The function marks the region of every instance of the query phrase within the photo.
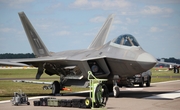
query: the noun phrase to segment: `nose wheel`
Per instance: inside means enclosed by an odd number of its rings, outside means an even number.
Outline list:
[[[116,84],[113,88],[113,94],[115,98],[116,96],[116,98],[120,96],[120,89]]]
[[[115,98],[119,97],[120,95],[120,89],[117,83],[119,79],[119,76],[114,76],[113,85],[114,85],[113,88],[113,94]]]

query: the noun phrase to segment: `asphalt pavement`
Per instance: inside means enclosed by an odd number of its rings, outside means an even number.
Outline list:
[[[120,88],[121,93],[119,98],[114,98],[111,93],[106,106],[106,107],[102,109],[113,110],[180,110],[180,80],[176,80],[178,81],[171,81],[167,82],[155,83],[151,84],[151,87],[138,87],[124,88],[126,87]],[[52,110],[50,109],[57,110],[79,110],[79,108],[65,107],[58,107],[38,106],[34,106],[33,103],[34,100],[37,100],[41,97],[31,97],[30,100],[31,105],[27,106],[29,105],[12,106],[12,104],[8,101],[0,101],[0,110]],[[54,97],[58,99],[67,99],[80,98],[84,98],[88,96],[88,93],[83,93],[85,94],[66,94],[62,96],[51,96],[49,97]],[[88,110],[86,109],[82,109],[81,107],[81,110]]]

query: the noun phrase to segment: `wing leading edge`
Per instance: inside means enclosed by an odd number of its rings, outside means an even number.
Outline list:
[[[113,23],[114,15],[112,14],[110,15],[109,15],[106,21],[100,30],[95,38],[91,44],[88,48],[89,49],[98,48],[102,46],[104,44],[107,37],[109,33],[111,27],[112,21]]]

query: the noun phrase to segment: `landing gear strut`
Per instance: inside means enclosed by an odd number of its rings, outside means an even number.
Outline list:
[[[63,84],[65,80],[64,79],[64,75],[61,75],[60,78],[60,82],[56,81],[53,82],[52,87],[52,94],[55,95],[60,93],[60,92],[63,88]]]
[[[115,96],[116,98],[120,96],[120,90],[118,86],[114,86],[113,89],[114,98]]]
[[[113,88],[113,94],[115,98],[119,97],[120,95],[120,89],[118,85],[117,84],[118,79],[119,81],[119,76],[114,76],[113,85],[114,85]]]

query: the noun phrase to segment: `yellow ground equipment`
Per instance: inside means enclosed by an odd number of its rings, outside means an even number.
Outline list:
[[[108,88],[107,87],[103,82],[103,81],[107,81],[107,79],[98,79],[93,75],[91,71],[88,71],[88,79],[90,82],[90,97],[88,97],[85,99],[85,103],[86,107],[94,108],[98,108],[105,107],[109,96]]]

